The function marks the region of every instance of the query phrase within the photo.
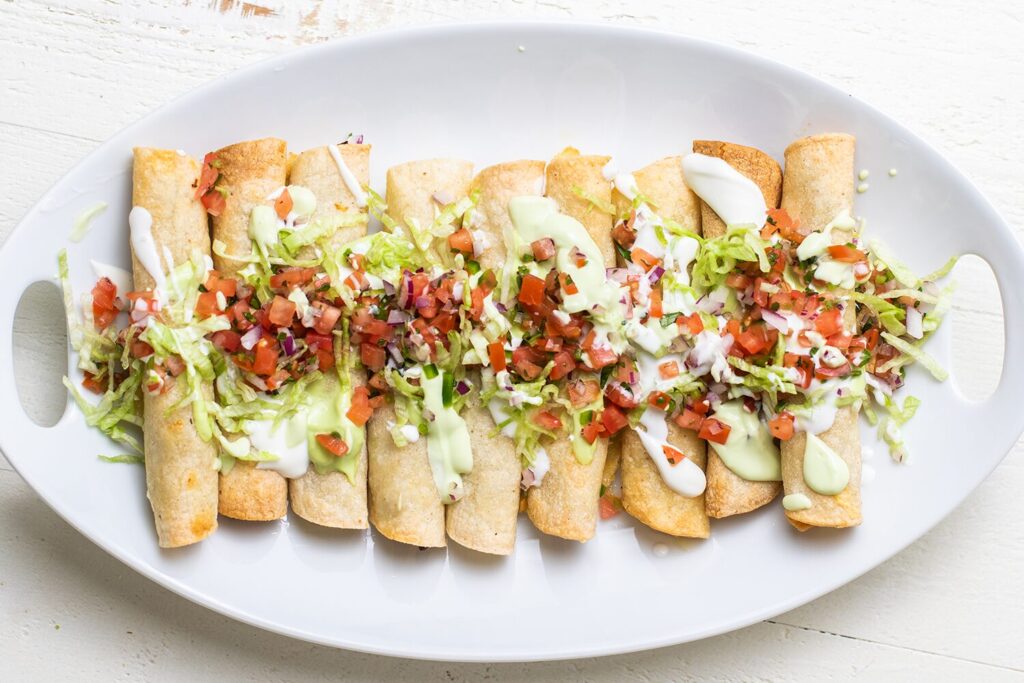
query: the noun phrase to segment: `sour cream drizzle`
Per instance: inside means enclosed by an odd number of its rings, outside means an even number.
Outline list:
[[[152,217],[149,211],[139,205],[132,208],[129,215],[130,237],[131,246],[136,257],[156,283],[156,289],[164,293],[166,286],[166,277],[161,265],[160,258],[152,232]]]
[[[760,227],[765,223],[767,208],[762,193],[756,184],[722,159],[701,154],[693,153],[684,157],[681,162],[686,184],[728,225],[753,225]]]
[[[117,288],[117,292],[119,296],[123,296],[128,292],[133,290],[131,273],[119,267],[99,262],[94,260],[90,260],[91,266],[98,279],[105,277],[111,280]]]
[[[680,495],[691,498],[701,495],[706,487],[706,475],[688,456],[673,466],[664,453],[663,446],[668,445],[668,428],[665,413],[653,408],[648,408],[641,418],[636,432],[646,450],[656,465],[667,486]]]
[[[357,206],[361,208],[367,206],[367,197],[358,181],[345,162],[336,145],[330,144],[328,149],[337,166],[339,171],[346,186],[354,198]]]
[[[296,478],[305,474],[309,466],[309,456],[307,446],[307,433],[306,417],[303,411],[299,411],[291,418],[275,427],[273,420],[249,421],[246,426],[252,445],[257,449],[276,456],[278,460],[259,462],[256,468],[276,471],[286,478]]]

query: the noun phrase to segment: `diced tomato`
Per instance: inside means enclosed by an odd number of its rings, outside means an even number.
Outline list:
[[[218,189],[214,189],[202,196],[201,203],[210,215],[216,217],[220,215],[226,207],[226,195]]]
[[[305,334],[304,340],[308,347],[312,350],[320,348],[327,349],[332,349],[333,345],[333,338],[328,335],[322,335],[313,331],[310,331]]]
[[[92,290],[92,307],[94,324],[97,330],[101,331],[107,328],[116,319],[118,312],[116,301],[117,290],[116,286],[109,278],[103,277],[96,284]]]
[[[618,514],[620,503],[617,498],[607,493],[599,497],[599,515],[602,520],[607,520],[612,518]]]
[[[549,376],[551,380],[560,380],[571,372],[575,368],[576,363],[571,354],[566,351],[559,351],[554,357],[554,364]]]
[[[704,330],[703,322],[698,313],[694,313],[688,316],[680,316],[677,320],[677,324],[681,326],[685,326],[690,334],[695,336]]]
[[[680,369],[678,364],[675,360],[662,363],[658,365],[659,374],[662,379],[671,379],[676,377],[680,374]]]
[[[800,223],[789,215],[785,209],[770,209],[767,211],[769,222],[773,223],[780,233],[782,237],[797,244],[803,241],[803,236],[798,230]]]
[[[612,237],[614,241],[625,249],[631,249],[636,240],[637,232],[623,222],[619,222],[612,230]]]
[[[560,418],[551,412],[546,410],[542,410],[535,413],[532,418],[534,423],[543,429],[550,431],[557,431],[561,429],[563,424]]]
[[[204,292],[199,295],[196,305],[195,314],[201,317],[209,317],[220,313],[221,311],[218,304],[217,297],[215,292]]]
[[[334,355],[331,349],[318,346],[315,350],[318,364],[318,368],[321,372],[325,372],[333,368],[336,363]]]
[[[364,426],[372,414],[373,410],[370,405],[368,389],[364,386],[359,386],[354,389],[350,408],[346,414],[349,420],[358,426]]]
[[[544,300],[544,294],[545,284],[543,280],[531,274],[527,274],[523,278],[521,287],[518,296],[518,301],[527,307],[540,307]]]
[[[681,428],[696,431],[700,431],[702,425],[705,417],[686,407],[680,414],[675,417],[675,421]]]
[[[653,407],[663,411],[667,410],[671,403],[671,399],[669,395],[660,391],[653,391],[648,397],[648,404]]]
[[[683,461],[686,457],[680,450],[668,445],[663,445],[662,448],[663,452],[670,464],[674,466]]]
[[[342,457],[348,453],[350,447],[340,437],[330,433],[322,433],[316,435],[316,440],[319,445],[336,457]]]
[[[689,409],[702,416],[706,416],[710,409],[710,402],[706,397],[694,401],[689,404]]]
[[[799,372],[800,378],[794,383],[798,386],[804,389],[808,388],[813,377],[813,372],[814,368],[813,363],[809,356],[785,352],[783,366],[794,368]]]
[[[864,333],[864,338],[867,349],[873,351],[877,346],[879,339],[879,331],[877,328],[873,328]]]
[[[607,347],[601,347],[593,346],[586,352],[589,359],[589,366],[595,369],[600,369],[614,364],[618,361],[618,357],[612,349]]]
[[[545,261],[554,257],[556,253],[556,248],[552,239],[548,238],[544,238],[531,243],[531,247],[533,254],[535,260],[539,262]]]
[[[134,358],[141,359],[153,355],[154,349],[147,343],[143,341],[134,341],[131,345],[131,354]]]
[[[285,188],[275,201],[274,209],[277,215],[281,220],[286,220],[293,207],[293,201],[287,188]]]
[[[725,280],[725,284],[730,287],[737,290],[744,290],[752,285],[752,278],[746,275],[739,273],[730,273]]]
[[[195,199],[199,199],[213,188],[220,174],[217,164],[216,154],[211,152],[204,155],[203,165],[201,173],[194,196]]]
[[[589,444],[593,444],[600,435],[603,429],[602,424],[595,419],[593,419],[588,424],[584,425],[581,432],[582,438]]]
[[[488,352],[488,357],[490,362],[496,373],[505,370],[507,366],[504,347],[500,341],[496,341],[489,344],[487,348]]]
[[[566,273],[559,273],[558,277],[559,283],[563,291],[568,295],[576,295],[579,291],[578,287],[575,283]]]
[[[709,417],[704,420],[698,435],[702,439],[715,443],[721,444],[725,444],[731,431],[731,427],[713,417]]]
[[[448,236],[448,242],[451,249],[455,250],[467,255],[472,255],[474,252],[474,247],[472,235],[468,229],[464,228],[460,228]]]
[[[317,272],[315,268],[293,267],[288,267],[270,277],[270,286],[275,289],[288,287],[301,286],[313,279]]]
[[[833,368],[822,365],[815,368],[814,373],[815,377],[819,379],[827,379],[846,376],[851,373],[851,364],[847,362],[838,367]]]
[[[604,394],[606,399],[617,406],[628,410],[639,406],[639,398],[632,392],[628,386],[619,382],[611,382],[606,386]]]
[[[601,395],[600,383],[596,380],[590,379],[577,379],[570,382],[567,387],[568,395],[571,405],[575,408],[579,408],[592,403]]]
[[[828,247],[829,256],[834,260],[847,263],[855,263],[868,260],[866,254],[860,250],[848,245],[834,245]]]
[[[291,374],[286,369],[279,369],[267,379],[265,381],[268,390],[274,390],[278,388],[286,381],[291,378]]]
[[[244,300],[240,300],[231,306],[228,311],[229,318],[238,329],[244,332],[251,328],[253,324],[249,318],[253,315],[248,301]]]
[[[754,355],[764,352],[774,344],[778,333],[774,330],[770,330],[763,324],[753,324],[745,330],[741,331],[736,338],[737,343],[749,354]]]
[[[227,299],[236,296],[238,281],[231,278],[221,278],[217,271],[211,270],[204,285],[208,292],[221,292]]]
[[[783,441],[791,439],[794,434],[794,416],[788,412],[784,411],[777,414],[769,423],[769,428],[772,436]]]
[[[660,265],[661,260],[639,247],[636,247],[631,250],[631,259],[633,263],[640,266],[645,272],[650,270],[656,266]]]
[[[540,376],[545,362],[542,356],[531,348],[526,346],[521,346],[513,352],[512,359],[512,364],[514,369],[520,376],[530,382]]]
[[[267,315],[269,322],[275,325],[284,327],[290,326],[294,317],[296,310],[296,303],[279,295],[276,295],[272,301],[268,310]]]
[[[844,351],[848,350],[851,346],[853,336],[848,333],[842,332],[828,337],[827,344]]]
[[[623,412],[613,405],[606,405],[601,414],[601,420],[605,433],[609,436],[613,435],[630,424],[627,418]]]
[[[360,344],[360,353],[362,364],[368,368],[371,372],[375,372],[383,368],[386,362],[387,356],[385,349],[375,345],[367,343]]]
[[[107,388],[106,378],[99,380],[89,372],[85,372],[82,386],[89,391],[97,394],[101,394],[105,392]]]
[[[252,370],[254,374],[264,377],[270,377],[275,373],[279,357],[279,353],[276,344],[264,338],[259,340],[255,347],[255,355]]]
[[[321,315],[315,319],[314,328],[317,333],[324,335],[329,335],[334,328],[340,317],[342,312],[340,308],[328,305],[320,307]],[[377,321],[382,323],[385,321]]]
[[[211,340],[215,347],[227,353],[233,353],[238,351],[241,345],[241,337],[237,332],[230,330],[221,330],[211,334]]]
[[[649,301],[650,300],[649,306],[650,316],[654,318],[660,318],[663,316],[662,295],[660,287],[654,287],[650,293]]]
[[[837,308],[832,308],[821,313],[815,321],[815,326],[818,332],[824,336],[829,337],[843,331],[842,316],[842,312]]]

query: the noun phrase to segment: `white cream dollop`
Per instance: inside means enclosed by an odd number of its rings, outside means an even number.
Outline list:
[[[697,153],[684,156],[681,163],[686,183],[727,225],[753,225],[760,228],[766,220],[767,207],[760,189],[753,181],[743,175],[722,159]]]

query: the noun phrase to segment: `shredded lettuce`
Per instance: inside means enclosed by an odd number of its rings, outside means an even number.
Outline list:
[[[581,186],[572,186],[571,191],[581,199],[590,203],[593,207],[602,212],[613,216],[616,214],[615,207],[612,202],[602,199],[586,191]]]
[[[883,332],[881,336],[892,346],[901,351],[903,355],[892,360],[879,368],[879,372],[885,372],[895,367],[899,367],[910,362],[918,362],[928,370],[937,381],[945,381],[948,377],[948,372],[930,355],[917,345],[909,343],[902,339],[887,332]]]
[[[917,277],[911,269],[895,257],[885,244],[877,240],[870,240],[869,245],[871,253],[875,260],[889,270],[893,275],[897,281],[905,287],[915,289],[921,284],[921,280]]]
[[[113,456],[99,455],[98,457],[105,462],[131,464],[144,464],[145,460],[142,455],[134,454],[121,454]]]
[[[698,253],[692,269],[692,281],[696,286],[711,289],[721,285],[739,262],[757,262],[762,272],[768,272],[771,267],[767,255],[768,242],[760,238],[757,232],[747,227],[738,226],[729,228],[725,235],[704,241],[702,248]]]

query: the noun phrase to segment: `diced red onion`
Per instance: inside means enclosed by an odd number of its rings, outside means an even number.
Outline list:
[[[392,296],[396,293],[396,289],[394,285],[386,280],[382,280],[382,285],[385,295]]]
[[[290,356],[294,354],[296,350],[296,344],[294,336],[290,329],[282,328],[281,331],[282,336],[281,343],[282,349],[286,355]]]
[[[660,265],[654,267],[648,274],[648,281],[653,285],[657,283],[661,279],[665,272],[665,269]]]
[[[925,282],[922,287],[922,290],[927,294],[931,296],[938,297],[940,294],[940,290],[938,286],[935,282]],[[918,309],[923,313],[927,314],[933,311],[936,305],[930,303],[920,302],[918,305]]]
[[[760,312],[762,318],[767,325],[777,330],[783,334],[788,334],[789,330],[789,325],[787,319],[779,313],[766,308],[761,308]]]
[[[364,134],[360,134],[356,136],[355,140],[355,144],[363,144],[364,138]]]
[[[425,420],[429,422],[433,422],[435,420],[435,416],[433,412],[427,408],[424,408],[422,413]]]
[[[421,295],[415,298],[415,308],[425,308],[430,306],[431,300],[429,296],[425,295]]]
[[[260,325],[256,325],[242,336],[240,342],[243,348],[248,351],[253,349],[262,337],[263,333],[262,327]]]
[[[504,303],[499,302],[495,302],[495,306],[499,312],[503,314],[507,312],[507,308]]]
[[[455,388],[457,392],[461,395],[465,395],[470,391],[470,387],[468,383],[464,381],[460,381]]]
[[[906,326],[908,335],[916,339],[921,339],[924,333],[923,326],[923,315],[921,311],[914,307],[908,307],[906,314]]]
[[[619,283],[626,283],[628,276],[628,271],[623,268],[606,268],[606,277],[609,279]]]
[[[708,295],[703,295],[696,303],[696,307],[702,311],[714,315],[719,314],[724,308],[724,304],[714,300]]]
[[[387,324],[392,325],[400,325],[405,323],[412,319],[411,315],[403,311],[395,309],[392,309],[389,313],[387,320]]]
[[[450,194],[446,192],[434,192],[432,196],[433,200],[439,205],[444,206],[453,202],[454,201]]]
[[[403,308],[407,309],[412,308],[414,298],[412,288],[412,275],[410,271],[406,270],[403,271],[402,280],[400,288],[401,293],[400,298],[399,305]]]
[[[396,363],[400,364],[403,362],[403,358],[397,344],[393,342],[389,342],[386,348],[390,355],[395,361]]]

